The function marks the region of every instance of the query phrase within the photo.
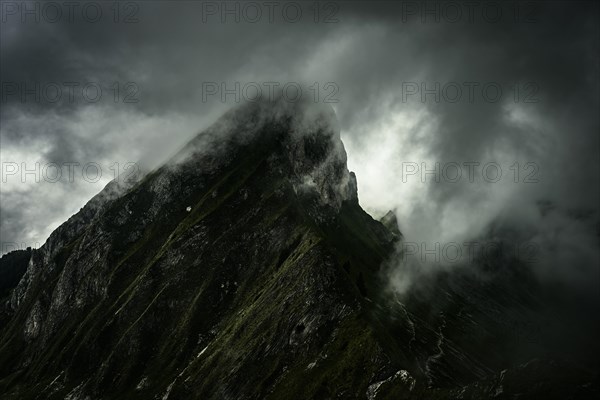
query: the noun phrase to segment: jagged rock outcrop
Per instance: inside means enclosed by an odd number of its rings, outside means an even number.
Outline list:
[[[389,293],[380,268],[393,253],[401,237],[393,214],[378,223],[359,207],[355,176],[346,167],[346,156],[332,108],[307,103],[261,102],[237,107],[191,141],[165,165],[130,182],[112,183],[54,232],[41,248],[32,250],[23,277],[4,303],[4,324],[0,329],[0,391],[5,399],[229,399],[427,398],[431,399],[480,398],[481,393],[496,393],[510,374],[499,378],[494,375],[502,364],[475,357],[483,342],[473,346],[460,334],[460,323],[471,320],[470,333],[481,333],[479,323],[468,316],[478,307],[464,300],[469,288],[455,282],[443,284],[444,300],[416,296],[397,302]]]
[[[298,396],[319,398],[337,393],[365,393],[371,380],[384,376],[390,367],[388,357],[366,317],[365,305],[375,293],[377,267],[389,251],[390,241],[381,240],[386,230],[358,207],[355,177],[346,169],[346,157],[332,110],[308,104],[259,103],[247,105],[225,115],[215,125],[188,144],[171,162],[126,187],[109,186],[53,233],[41,249],[33,250],[25,275],[11,296],[12,320],[2,331],[0,355],[3,391],[8,398],[34,397],[55,398],[150,398],[250,398]],[[334,389],[330,382],[341,381],[348,372],[357,378]]]

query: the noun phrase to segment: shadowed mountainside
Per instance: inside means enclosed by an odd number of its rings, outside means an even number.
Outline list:
[[[427,297],[417,293],[400,301],[389,292],[382,267],[403,239],[392,214],[377,222],[359,207],[355,175],[347,170],[346,157],[333,109],[319,105],[259,102],[231,110],[158,169],[127,182],[112,182],[73,217],[58,228],[40,249],[31,250],[25,258],[11,253],[1,258],[0,271],[25,271],[18,283],[6,280],[0,332],[0,391],[6,399],[318,399],[341,398],[397,399],[514,398],[584,398],[598,389],[589,383],[595,375],[582,367],[532,359],[542,352],[528,346],[520,366],[501,354],[514,341],[509,332],[490,335],[509,316],[520,322],[536,311],[535,283],[505,275],[484,286],[467,274],[433,278]],[[522,287],[511,292],[515,278]]]

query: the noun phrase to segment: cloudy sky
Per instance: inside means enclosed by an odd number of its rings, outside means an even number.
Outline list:
[[[350,169],[357,173],[360,203],[376,218],[393,209],[406,240],[436,246],[488,236],[492,227],[518,230],[514,240],[534,240],[543,245],[546,274],[581,283],[598,277],[599,245],[599,30],[598,5],[591,2],[426,2],[299,2],[103,1],[74,3],[14,2],[2,0],[0,48],[1,107],[0,118],[2,176],[0,230],[3,253],[16,247],[40,246],[54,228],[75,213],[118,172],[158,165],[231,106],[273,86],[286,89],[291,99],[300,84],[304,95],[333,105],[341,126]]]

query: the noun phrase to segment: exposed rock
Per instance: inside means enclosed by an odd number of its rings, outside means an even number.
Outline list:
[[[485,285],[462,275],[434,283],[436,297],[418,296],[392,302],[379,267],[392,254],[400,235],[393,213],[376,222],[358,204],[356,177],[349,171],[333,109],[316,105],[258,102],[228,112],[210,128],[196,137],[167,164],[130,182],[110,184],[53,233],[40,249],[35,249],[18,265],[25,270],[18,284],[9,286],[0,329],[0,391],[3,399],[43,398],[52,399],[319,399],[338,398],[415,399],[486,398],[520,392],[518,375],[485,346],[491,341],[485,332],[496,327],[493,317],[517,308],[522,320],[533,303],[529,297],[504,299],[505,282]],[[562,381],[565,394],[572,390],[593,391],[588,374],[580,373],[580,378]],[[553,370],[538,375],[546,394]],[[481,309],[479,299],[488,295],[496,303]]]

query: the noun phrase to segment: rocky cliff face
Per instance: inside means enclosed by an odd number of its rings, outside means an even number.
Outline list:
[[[501,372],[502,362],[485,352],[478,356],[485,343],[471,344],[459,329],[468,320],[474,334],[481,331],[479,323],[466,315],[479,308],[463,299],[467,288],[441,283],[448,296],[442,301],[426,301],[417,296],[400,303],[387,292],[380,266],[391,256],[401,236],[391,215],[378,223],[361,209],[358,202],[356,179],[346,166],[346,156],[332,109],[313,104],[263,103],[245,105],[230,112],[184,147],[168,164],[128,182],[110,184],[75,215],[57,229],[40,249],[31,250],[23,277],[3,301],[3,325],[0,330],[0,391],[6,399],[189,399],[480,398],[518,393],[529,399],[512,372]],[[589,376],[582,374],[561,385],[569,392],[587,393],[597,388],[584,386]]]

